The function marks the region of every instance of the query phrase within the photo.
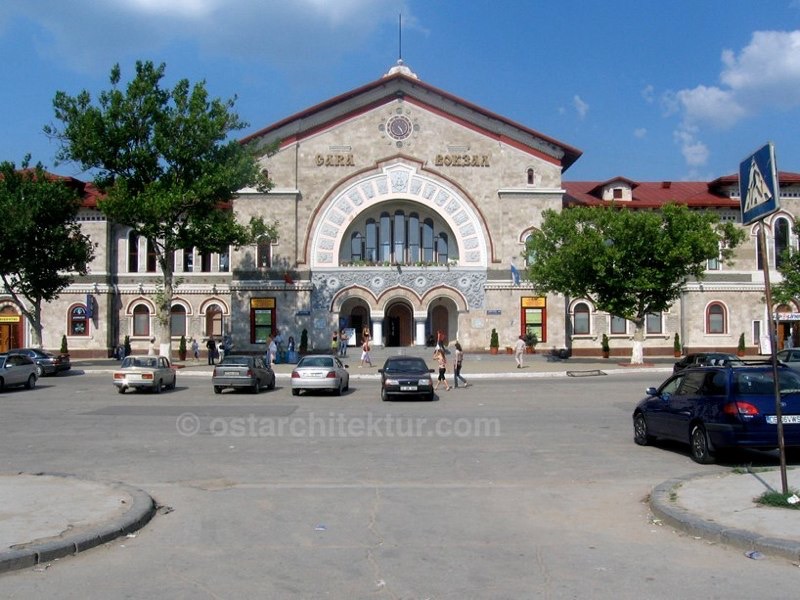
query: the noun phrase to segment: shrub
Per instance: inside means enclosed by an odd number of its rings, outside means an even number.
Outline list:
[[[299,346],[300,353],[306,353],[308,346],[308,334],[307,329],[303,329],[301,335]]]
[[[69,353],[68,349],[67,338],[65,334],[62,337],[61,344],[60,353],[65,355]]]
[[[493,348],[499,348],[499,338],[495,328],[493,328],[491,332],[490,343],[490,347]]]
[[[677,332],[674,335],[673,348],[675,353],[678,354],[682,352],[681,345],[679,335]]]
[[[610,350],[609,339],[607,335],[603,333],[601,341],[601,345],[602,351],[607,354]]]

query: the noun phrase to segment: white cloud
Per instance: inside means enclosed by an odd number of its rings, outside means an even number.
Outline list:
[[[649,104],[654,102],[655,96],[655,91],[654,86],[649,84],[642,89],[641,94],[642,98]]]
[[[698,85],[693,88],[664,93],[660,99],[666,117],[678,113],[682,121],[674,132],[674,137],[689,167],[703,166],[711,153],[709,149],[698,137],[701,126],[709,126],[721,129],[730,129],[746,118],[775,109],[785,110],[800,107],[800,31],[757,31],[752,34],[750,42],[738,54],[728,48],[721,53],[722,67],[719,78],[720,85]]]
[[[710,155],[708,148],[702,141],[698,140],[696,136],[697,132],[696,128],[685,126],[673,132],[673,136],[676,142],[680,147],[687,165],[693,168],[702,166],[706,164]]]
[[[580,119],[584,119],[589,109],[589,105],[585,102],[576,94],[573,98],[573,106],[578,114]]]
[[[639,127],[641,128],[636,128],[633,133],[634,137],[638,139],[644,139],[647,135],[647,129],[643,127]]]
[[[739,104],[734,93],[719,88],[700,85],[690,90],[680,90],[676,95],[677,102],[682,108],[685,121],[692,123],[708,123],[721,128],[732,126],[747,114],[746,110]]]
[[[21,16],[40,25],[43,30],[37,41],[37,50],[49,59],[69,65],[72,69],[87,72],[104,73],[114,63],[156,55],[166,48],[179,46],[212,55],[251,60],[255,58],[268,66],[309,77],[324,70],[325,65],[357,49],[372,32],[386,23],[396,23],[399,13],[403,13],[403,28],[419,27],[405,0],[105,0],[101,2],[94,0],[27,0],[0,7],[0,15]],[[396,45],[387,43],[387,70],[393,58]]]

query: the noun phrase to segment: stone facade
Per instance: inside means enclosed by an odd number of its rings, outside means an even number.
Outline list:
[[[644,184],[624,179],[569,183],[561,177],[581,152],[423,83],[402,64],[381,79],[288,118],[243,140],[265,149],[260,162],[275,186],[268,194],[244,189],[233,202],[234,214],[244,223],[253,215],[279,221],[279,237],[256,246],[205,256],[191,250],[177,256],[172,345],[176,350],[180,334],[202,341],[229,332],[238,351],[263,352],[266,336],[277,331],[299,343],[302,330],[308,330],[309,348],[328,349],[333,331],[350,328],[357,344],[368,329],[374,344],[394,346],[427,345],[439,330],[471,351],[487,351],[492,329],[498,332],[501,347],[513,345],[519,334],[534,330],[540,341],[538,351],[567,348],[575,354],[599,354],[602,334],[610,335],[613,354],[628,355],[634,329],[595,310],[590,301],[551,295],[539,298],[525,280],[524,239],[541,224],[543,210],[615,200],[650,209],[667,198],[718,212],[724,218],[738,220],[738,181],[733,177],[690,185]],[[127,228],[109,223],[94,206],[85,206],[78,219],[99,247],[89,275],[79,279],[45,310],[44,347],[57,350],[65,332],[73,356],[107,356],[129,335],[134,352],[146,352],[151,337],[159,278],[144,239],[135,239]],[[686,349],[734,350],[742,332],[750,353],[757,353],[765,325],[763,272],[756,268],[755,234],[739,251],[734,266],[711,265],[705,281],[688,283],[683,297],[666,313],[652,317],[645,344],[645,355],[672,355],[673,334],[678,333]],[[793,233],[783,240],[778,220],[793,226],[800,196],[800,175],[782,175],[783,209],[768,219],[769,261],[773,268],[777,244],[798,245]],[[14,346],[26,345],[31,337],[21,316],[12,334]],[[0,318],[11,324],[19,311],[0,295]],[[783,333],[790,331],[793,307],[784,307]],[[92,313],[81,320],[80,307]],[[515,282],[512,264],[522,277]],[[277,142],[277,152],[265,151]],[[586,316],[585,327],[575,324]]]

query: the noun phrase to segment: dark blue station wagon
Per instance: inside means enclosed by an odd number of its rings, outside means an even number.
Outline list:
[[[770,450],[778,447],[773,366],[768,363],[690,368],[673,375],[658,388],[652,387],[646,391],[647,396],[638,403],[633,414],[634,442],[645,446],[656,439],[669,439],[689,444],[692,460],[702,464],[713,463],[715,454],[729,449],[740,448]],[[800,374],[784,365],[778,365],[778,377],[785,447],[800,447]]]

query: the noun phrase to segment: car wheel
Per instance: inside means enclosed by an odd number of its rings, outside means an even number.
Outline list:
[[[36,384],[36,376],[32,374],[31,374],[28,379],[25,385],[25,388],[30,390],[34,388]]]
[[[1,377],[0,379],[0,390],[1,392],[4,388],[4,381]]]
[[[712,452],[710,451],[707,433],[704,427],[700,424],[696,424],[692,426],[690,434],[690,448],[691,458],[696,462],[700,464],[710,464],[714,462],[714,458]]]
[[[338,386],[334,392],[336,396],[340,396],[342,395],[343,383],[340,381],[338,385]]]
[[[382,388],[381,391],[381,397],[382,401],[389,401],[390,399],[389,395],[386,392],[385,388]]]
[[[119,386],[117,389],[118,393],[120,394],[124,394],[126,390],[127,389],[123,386]]]
[[[256,380],[252,387],[250,389],[251,393],[256,394],[258,394],[260,390],[260,384],[258,380]]]
[[[37,378],[38,377],[42,377],[44,373],[44,369],[43,368],[40,364],[36,364],[35,370]]]
[[[650,436],[647,424],[646,419],[642,413],[636,413],[633,419],[634,437],[634,442],[638,445],[645,446],[651,443],[653,438]]]
[[[220,386],[214,386],[214,393],[217,394],[221,394],[223,388]]]
[[[274,390],[276,383],[276,381],[274,377],[270,380],[270,381],[267,387],[268,390]]]
[[[162,380],[159,379],[157,383],[155,384],[153,392],[160,395],[162,393],[163,385]]]
[[[431,402],[437,400],[438,400],[438,396],[437,396],[432,392],[426,396],[426,399]]]
[[[299,396],[300,392],[300,390],[298,389],[292,389],[292,395],[295,396]]]

